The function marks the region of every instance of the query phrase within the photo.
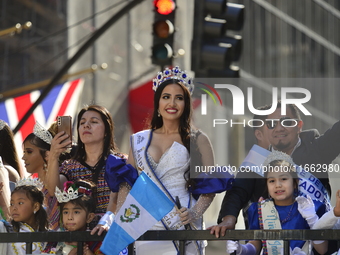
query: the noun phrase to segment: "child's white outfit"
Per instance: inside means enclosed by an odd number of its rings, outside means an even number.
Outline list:
[[[15,255],[22,255],[26,254],[26,243],[22,242],[21,243],[17,242],[18,243],[0,243],[0,254]],[[40,242],[34,242],[32,245],[32,254],[41,254],[44,248],[45,244],[46,243]],[[20,228],[19,232],[35,232],[33,228],[27,224],[25,223],[20,223]],[[5,226],[5,222],[4,221],[0,221],[0,232],[3,233],[7,233],[7,230]]]

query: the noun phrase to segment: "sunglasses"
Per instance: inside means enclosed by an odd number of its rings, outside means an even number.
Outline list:
[[[293,119],[289,117],[283,117],[279,119],[280,120],[274,119],[266,120],[265,122],[268,129],[273,129],[278,125],[279,121],[283,127],[293,127],[297,126],[300,120],[298,119]]]

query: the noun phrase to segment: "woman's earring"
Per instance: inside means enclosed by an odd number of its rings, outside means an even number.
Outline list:
[[[36,214],[37,211],[34,210],[34,214]]]
[[[162,116],[160,115],[160,111],[158,109],[158,117]]]
[[[48,164],[44,163],[43,168],[44,171],[47,171],[47,165]]]

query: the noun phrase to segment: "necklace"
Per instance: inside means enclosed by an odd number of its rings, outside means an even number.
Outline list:
[[[285,218],[282,220],[280,220],[281,224],[283,224],[287,222],[291,219],[291,217],[295,215],[296,211],[295,211],[294,215],[291,215],[295,206],[296,203],[294,202],[291,206],[291,207],[286,217],[287,218]]]

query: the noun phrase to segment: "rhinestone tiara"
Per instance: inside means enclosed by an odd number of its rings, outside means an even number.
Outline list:
[[[51,142],[53,138],[50,132],[42,127],[38,122],[36,122],[34,128],[33,132],[37,137],[41,139],[45,142],[49,144],[51,144]]]
[[[78,198],[78,189],[74,190],[73,187],[69,187],[67,191],[61,191],[57,186],[55,190],[55,195],[59,203],[65,203]]]
[[[42,189],[44,185],[38,178],[22,178],[24,179],[19,179],[16,183],[16,187],[21,186],[26,186],[24,185],[31,186],[36,186],[39,190],[43,190]]]
[[[85,194],[86,195],[90,196],[92,193],[93,192],[89,189],[81,186],[77,188],[73,188],[71,185],[67,190],[61,191],[57,186],[55,190],[55,195],[59,203],[65,203],[78,198]]]
[[[186,71],[181,71],[181,69],[177,66],[171,69],[167,68],[162,72],[158,72],[157,76],[153,80],[153,85],[152,89],[156,92],[156,91],[161,84],[167,80],[172,79],[178,80],[178,81],[182,82],[189,91],[192,96],[192,94],[194,89],[194,85],[192,81],[192,78],[188,77]]]
[[[6,126],[6,122],[0,119],[0,130],[1,130]]]
[[[276,151],[271,152],[266,159],[263,164],[263,166],[267,166],[270,163],[275,160],[280,160],[285,161],[294,166],[295,166],[295,164],[292,159],[289,155],[283,152],[274,150]]]

